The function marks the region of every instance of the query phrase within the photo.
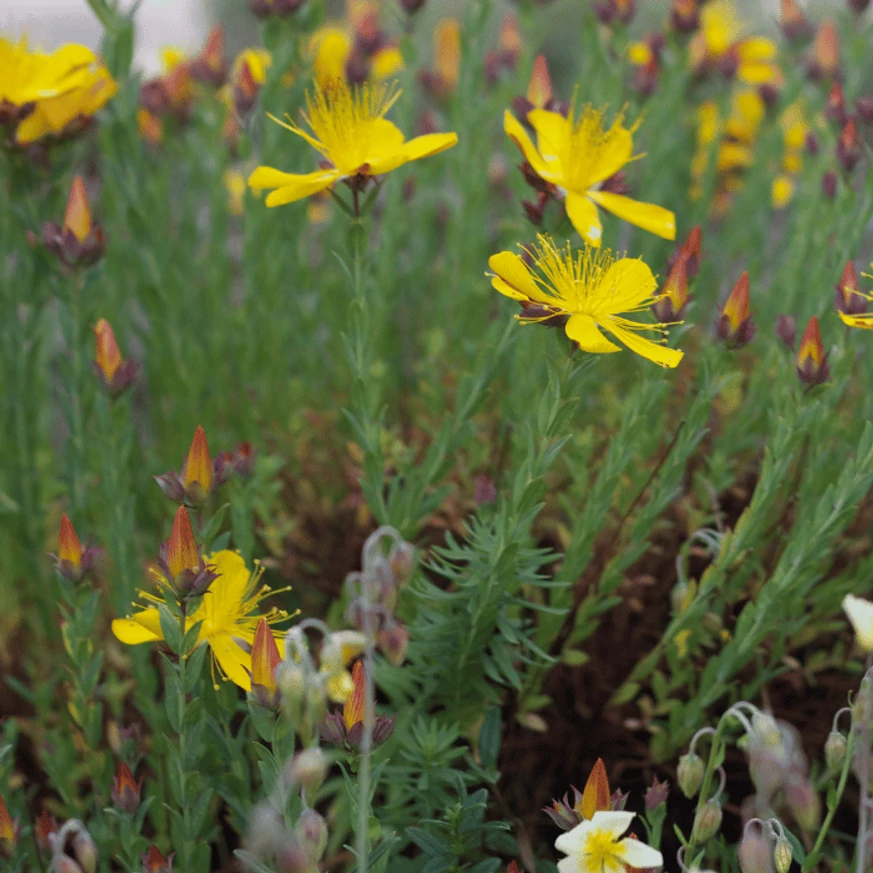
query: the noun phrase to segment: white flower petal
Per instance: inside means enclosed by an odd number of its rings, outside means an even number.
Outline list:
[[[621,840],[620,846],[621,860],[631,866],[642,869],[659,867],[663,867],[663,857],[661,852],[638,840],[630,839]]]
[[[555,845],[556,849],[566,854],[570,855],[581,851],[586,839],[587,835],[593,826],[591,821],[583,821],[571,830],[567,832],[560,834],[556,840]]]
[[[561,860],[557,863],[557,868],[560,873],[579,873],[579,863],[578,858],[572,858],[568,857]]]
[[[859,646],[866,651],[873,651],[873,603],[850,594],[845,596],[842,606],[855,632]]]
[[[629,828],[631,822],[635,816],[635,813],[622,811],[597,811],[594,815],[591,821],[592,828],[597,830],[609,832],[614,840],[619,840]]]

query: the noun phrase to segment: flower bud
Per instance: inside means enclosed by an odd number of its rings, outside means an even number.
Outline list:
[[[644,799],[646,810],[650,812],[666,802],[669,794],[669,782],[665,781],[661,782],[655,777],[652,784],[645,793]]]
[[[717,332],[731,349],[737,349],[749,343],[755,334],[755,326],[752,320],[750,310],[750,294],[748,273],[744,272],[733,288],[716,323]]]
[[[412,545],[404,541],[399,541],[393,546],[388,556],[388,564],[398,586],[404,586],[411,578],[415,562],[415,551]]]
[[[105,319],[100,319],[94,327],[95,339],[95,358],[92,363],[95,373],[111,397],[117,397],[132,384],[139,370],[139,364],[123,359],[111,326]]]
[[[54,558],[56,568],[63,577],[72,582],[79,582],[91,572],[99,555],[101,550],[92,546],[83,547],[72,523],[67,514],[62,514],[59,531],[59,546],[58,553]]]
[[[710,799],[701,807],[697,810],[693,826],[693,839],[698,842],[704,843],[713,838],[720,830],[723,816],[720,804],[714,799]]]
[[[796,362],[796,368],[799,379],[805,384],[811,386],[821,384],[827,380],[829,376],[828,354],[824,352],[817,317],[812,315],[801,340]]]
[[[379,632],[379,648],[389,662],[395,666],[400,666],[404,662],[409,641],[409,631],[403,626],[397,622]]]
[[[328,765],[327,759],[322,750],[317,746],[301,751],[295,755],[286,771],[287,779],[294,784],[299,784],[306,790],[307,794],[313,794],[322,784],[327,775]]]
[[[118,808],[130,815],[134,814],[140,805],[141,793],[141,783],[137,783],[130,769],[123,762],[118,765],[117,775],[113,779],[113,786],[111,790],[111,798],[114,805]]]
[[[690,33],[697,30],[700,22],[698,4],[697,0],[673,0],[670,18],[670,25],[677,31],[681,33]]]
[[[836,195],[838,182],[836,171],[830,170],[823,174],[821,184],[824,195],[829,199],[834,199]]]
[[[796,338],[796,319],[793,315],[780,314],[777,319],[775,330],[776,335],[793,351]]]
[[[143,873],[171,873],[174,854],[170,854],[168,858],[164,857],[157,847],[154,843],[142,857],[143,865]]]
[[[773,854],[770,837],[762,831],[757,822],[750,822],[745,828],[743,837],[738,850],[738,861],[742,873],[773,873]]]
[[[812,28],[810,23],[795,0],[781,0],[781,17],[780,24],[785,35],[789,40],[793,40],[807,37],[811,34]]]
[[[277,852],[275,868],[278,873],[317,873],[316,863],[303,846],[296,834],[292,833],[286,836],[283,844]]]
[[[774,851],[773,856],[776,869],[776,873],[787,873],[792,862],[793,854],[791,846],[788,840],[781,836],[777,841]]]
[[[15,850],[17,844],[18,834],[17,822],[13,821],[9,813],[2,797],[0,797],[0,857],[11,857]]]
[[[101,258],[105,249],[106,241],[102,228],[92,218],[84,182],[81,176],[76,176],[71,186],[63,223],[48,222],[43,225],[42,232],[43,243],[64,265],[74,268],[91,266]]]
[[[43,853],[50,853],[52,846],[52,836],[58,831],[58,826],[54,817],[45,809],[43,809],[35,826],[34,833],[35,838],[39,851]],[[0,843],[2,843],[2,836],[0,836]]]
[[[845,759],[847,748],[847,741],[845,736],[838,731],[832,730],[829,734],[825,744],[824,750],[826,765],[828,769],[831,773],[835,773],[840,770]]]
[[[789,806],[798,824],[806,831],[811,831],[818,827],[821,816],[821,804],[819,796],[808,779],[794,779],[784,787],[785,796]]]
[[[681,791],[688,798],[694,797],[699,791],[704,775],[704,761],[695,753],[688,753],[680,758],[677,769],[677,780]]]
[[[272,632],[266,619],[262,618],[257,625],[251,656],[252,660],[251,678],[252,682],[252,697],[262,706],[275,709],[279,703],[278,689],[275,675],[277,667],[282,660]]]
[[[839,72],[840,62],[840,48],[838,32],[834,22],[829,20],[822,22],[817,32],[809,65],[809,73],[812,78],[832,78]]]
[[[310,857],[316,861],[321,859],[327,844],[328,836],[328,828],[324,819],[314,809],[305,809],[301,815],[295,828],[295,832],[303,848]]]
[[[91,835],[82,827],[75,835],[72,840],[72,851],[75,858],[84,873],[96,873],[98,856],[97,847]]]
[[[862,151],[862,144],[854,118],[849,118],[844,125],[836,146],[836,156],[848,174],[852,171],[860,159]]]
[[[84,873],[79,864],[67,855],[61,852],[54,854],[51,860],[51,869],[52,873]]]

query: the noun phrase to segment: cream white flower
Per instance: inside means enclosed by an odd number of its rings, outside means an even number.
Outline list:
[[[873,602],[849,594],[844,597],[842,606],[856,634],[858,645],[865,651],[873,651]]]
[[[617,812],[597,811],[591,820],[584,821],[570,831],[559,836],[555,844],[556,848],[569,856],[558,863],[558,873],[624,873],[627,866],[639,868],[655,868],[664,866],[661,852],[636,839],[623,837],[635,815],[631,812]]]

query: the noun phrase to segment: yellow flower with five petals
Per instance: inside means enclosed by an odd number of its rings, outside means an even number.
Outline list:
[[[658,286],[650,269],[641,259],[622,258],[615,260],[609,250],[598,251],[589,247],[574,253],[569,242],[563,251],[548,236],[539,235],[537,246],[525,251],[532,262],[532,267],[518,254],[508,251],[499,252],[489,259],[493,289],[520,303],[524,311],[516,317],[524,323],[549,323],[563,325],[567,336],[584,351],[596,354],[618,352],[621,348],[603,335],[605,330],[635,353],[663,367],[676,368],[684,353],[638,335],[640,331],[653,330],[664,334],[666,325],[659,323],[644,323],[626,318],[624,314],[645,311],[659,298],[652,296]]]
[[[308,131],[291,121],[285,122],[270,116],[275,121],[305,140],[322,155],[326,168],[306,174],[291,174],[266,166],[256,168],[247,182],[255,190],[272,189],[265,201],[269,208],[296,201],[325,190],[337,182],[356,177],[369,178],[387,173],[406,163],[443,152],[457,143],[457,133],[433,133],[406,140],[400,129],[384,117],[402,92],[391,86],[366,83],[360,86],[352,86],[338,78],[323,88],[317,85],[312,95],[307,94],[307,107],[302,116]]]
[[[609,128],[605,128],[602,111],[587,105],[577,117],[571,109],[568,117],[549,110],[535,109],[528,113],[527,119],[537,134],[536,147],[523,127],[508,110],[504,116],[504,130],[517,146],[537,176],[557,189],[558,195],[564,199],[567,214],[575,229],[589,245],[600,246],[602,234],[598,206],[635,225],[671,241],[676,235],[675,215],[667,209],[603,189],[603,183],[634,159],[632,139],[636,127],[626,128],[621,112]]]

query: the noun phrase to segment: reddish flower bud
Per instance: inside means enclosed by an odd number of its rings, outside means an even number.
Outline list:
[[[862,143],[857,131],[854,118],[849,118],[846,122],[837,143],[836,150],[837,157],[847,173],[852,171],[861,157]]]
[[[52,222],[44,223],[42,230],[43,244],[66,266],[76,268],[91,266],[101,258],[104,252],[106,240],[102,228],[92,218],[84,182],[78,174],[73,181],[68,199],[63,225]]]
[[[479,505],[495,503],[497,495],[495,484],[491,478],[482,474],[478,474],[475,480],[473,498],[474,502]]]
[[[209,33],[205,46],[198,57],[191,65],[191,76],[196,80],[219,88],[225,81],[228,67],[225,55],[225,38],[224,29],[221,24],[216,24]]]
[[[726,302],[716,323],[716,327],[719,334],[729,347],[734,349],[742,347],[752,340],[755,331],[755,327],[750,314],[750,294],[748,273],[744,272],[734,287]]]
[[[679,257],[669,274],[659,298],[653,305],[653,310],[658,321],[667,324],[681,321],[683,312],[688,300],[688,290],[687,261],[686,257]]]
[[[95,359],[92,363],[96,375],[112,398],[119,396],[130,386],[138,374],[139,368],[138,364],[123,359],[111,326],[105,319],[100,319],[93,328],[95,336]]]
[[[134,814],[140,806],[142,782],[137,783],[130,769],[122,761],[118,767],[117,774],[113,779],[113,786],[111,790],[111,799],[115,806],[130,815]]]
[[[837,121],[840,125],[844,125],[847,120],[844,97],[842,86],[839,81],[834,81],[828,96],[825,106],[825,115],[832,120]]]
[[[292,15],[303,5],[306,0],[250,0],[250,8],[254,15],[260,18],[265,18],[269,16],[284,17]]]
[[[606,0],[606,2],[596,3],[594,7],[595,12],[600,20],[604,23],[609,24],[616,22],[623,24],[629,23],[635,15],[636,9],[636,0]]]
[[[795,0],[781,0],[781,12],[780,25],[786,37],[790,40],[810,37],[812,30],[812,26]]]
[[[598,758],[590,773],[577,808],[584,819],[591,820],[597,811],[607,811],[611,809],[610,791],[607,774],[603,760]]]
[[[673,0],[670,18],[671,27],[676,30],[682,33],[690,33],[696,30],[699,26],[700,20],[697,0]]]
[[[35,825],[34,834],[37,845],[40,851],[44,853],[50,853],[52,846],[50,838],[58,831],[58,826],[54,817],[45,809],[43,809]]]
[[[82,546],[71,521],[67,515],[63,514],[61,520],[59,534],[59,550],[57,555],[53,556],[56,568],[65,578],[72,582],[79,582],[92,571],[101,550],[90,545]]]
[[[274,637],[267,620],[262,618],[257,625],[251,656],[252,662],[251,678],[252,682],[252,695],[258,703],[265,707],[276,708],[279,703],[279,695],[275,675],[276,667],[282,660]]]
[[[865,312],[867,307],[867,298],[860,292],[857,274],[853,261],[848,261],[843,270],[840,282],[836,285],[835,308],[840,312],[850,315],[857,315]]]
[[[661,782],[655,777],[652,784],[645,793],[644,798],[645,806],[647,811],[652,811],[666,802],[669,795],[669,789],[670,785],[668,781]]]
[[[352,672],[353,686],[353,691],[346,701],[343,708],[343,720],[347,730],[351,730],[354,725],[364,720],[365,695],[366,687],[363,661],[357,660],[354,665]]]
[[[838,74],[840,65],[840,48],[838,32],[834,22],[829,20],[821,23],[817,32],[809,64],[809,75],[814,78],[832,78]]]
[[[202,426],[198,425],[183,467],[183,484],[187,496],[192,499],[195,504],[204,502],[208,497],[212,488],[213,476],[213,468],[205,432]]]
[[[532,108],[545,109],[550,108],[553,102],[553,88],[547,62],[544,55],[538,55],[534,62],[531,76],[525,96]]]
[[[828,355],[824,352],[817,317],[813,316],[809,321],[800,343],[796,363],[797,373],[802,382],[810,386],[821,384],[829,378],[829,366],[827,360]]]
[[[381,630],[379,634],[379,648],[389,662],[395,666],[400,666],[404,662],[409,641],[409,631],[400,624],[396,623]]]
[[[174,855],[174,853],[167,858],[165,858],[156,846],[152,845],[146,854],[142,855],[143,865],[143,873],[171,873]]]
[[[831,169],[823,174],[821,184],[824,195],[829,199],[833,199],[836,195],[838,184],[837,173]]]
[[[777,336],[793,351],[796,338],[796,318],[792,315],[781,314],[777,319],[775,330]]]
[[[873,94],[867,96],[856,98],[855,105],[858,117],[861,121],[867,124],[873,124]]]
[[[201,596],[216,577],[211,565],[205,564],[196,543],[187,508],[183,505],[177,510],[169,540],[161,545],[159,564],[163,576],[167,583],[181,596]]]

